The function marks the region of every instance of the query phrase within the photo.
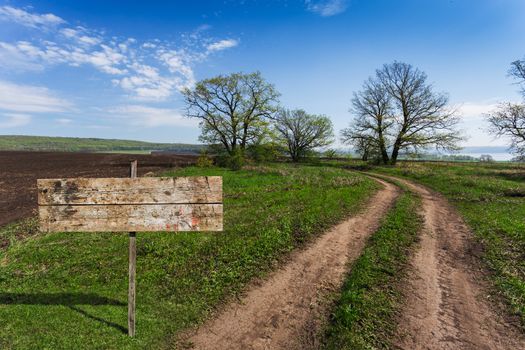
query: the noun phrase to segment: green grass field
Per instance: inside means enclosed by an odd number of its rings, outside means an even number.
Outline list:
[[[459,211],[484,247],[484,259],[491,270],[496,292],[503,296],[510,306],[512,312],[518,314],[525,326],[525,165],[502,163],[484,164],[480,163],[466,164],[442,163],[417,163],[403,162],[396,167],[378,167],[373,170],[382,173],[409,178],[426,185],[443,194]]]
[[[0,228],[0,242],[8,242],[0,252],[0,349],[59,349],[82,348],[125,349],[168,348],[173,346],[179,332],[204,320],[214,308],[239,293],[247,283],[273,269],[294,249],[350,214],[355,213],[379,187],[373,180],[343,168],[352,168],[412,179],[443,193],[460,212],[485,248],[484,258],[490,269],[495,291],[507,300],[511,311],[525,318],[525,166],[513,164],[447,163],[402,162],[396,167],[369,167],[357,162],[333,162],[310,165],[273,165],[249,166],[238,172],[215,168],[185,168],[165,175],[171,176],[220,175],[224,177],[225,232],[219,233],[144,233],[138,235],[137,338],[127,338],[127,235],[110,233],[90,234],[85,233],[34,235],[35,220],[27,220]],[[403,302],[399,281],[404,275],[421,223],[414,214],[419,206],[419,198],[405,189],[359,258],[352,264],[323,333],[324,347],[331,349],[358,349],[387,348],[396,329],[395,316]]]
[[[422,218],[414,215],[420,204],[420,198],[405,190],[398,199],[394,207],[383,220],[380,228],[372,236],[362,254],[349,268],[349,272],[336,302],[331,318],[324,331],[324,348],[336,350],[345,349],[372,349],[391,348],[390,340],[396,330],[395,316],[403,304],[402,287],[399,282],[405,275],[408,267],[407,263],[422,226]]]
[[[185,168],[167,175],[171,176],[222,175],[224,180],[225,231],[221,233],[138,233],[137,246],[137,337],[131,340],[127,335],[127,262],[128,234],[102,233],[58,233],[31,237],[15,242],[0,254],[0,349],[154,349],[171,347],[176,338],[177,332],[200,322],[218,305],[241,290],[244,285],[255,277],[262,277],[293,249],[359,209],[378,187],[375,182],[361,175],[336,168],[281,165],[251,167],[237,172],[214,168]],[[0,236],[23,237],[15,232],[17,227],[0,229]]]
[[[35,136],[9,135],[0,135],[0,151],[49,151],[72,152],[137,153],[145,153],[149,154],[151,150],[170,150],[179,152],[192,153],[198,154],[204,146],[200,145],[171,143],[152,143],[139,141],[111,139],[87,138],[59,137]]]

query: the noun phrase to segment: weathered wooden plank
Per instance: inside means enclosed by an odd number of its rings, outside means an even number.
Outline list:
[[[222,177],[218,176],[201,177],[133,178],[85,178],[63,179],[41,179],[37,181],[39,205],[109,204],[113,205],[126,204],[151,204],[222,203]]]
[[[42,232],[119,232],[132,231],[136,232],[155,231],[222,231],[223,225],[223,204],[149,204],[145,205],[73,205],[39,206],[40,226]]]

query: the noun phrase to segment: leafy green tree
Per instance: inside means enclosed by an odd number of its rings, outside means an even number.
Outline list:
[[[309,114],[300,109],[292,110],[283,110],[278,111],[274,119],[274,126],[276,138],[286,149],[291,158],[294,163],[298,161],[316,148],[328,146],[333,142],[333,127],[330,119],[326,116]]]
[[[269,122],[268,118],[274,114],[277,109],[277,105],[279,94],[272,84],[265,81],[259,72],[249,74],[235,73],[228,75],[220,75],[216,77],[199,81],[192,90],[188,88],[183,91],[187,108],[186,115],[191,118],[195,118],[200,120],[201,133],[200,140],[209,144],[220,144],[231,157],[242,157],[246,148],[250,143],[260,139],[267,131]]]

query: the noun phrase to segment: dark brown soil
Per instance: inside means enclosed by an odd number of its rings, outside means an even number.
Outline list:
[[[0,151],[0,226],[15,220],[30,216],[37,209],[36,180],[40,178],[87,177],[128,177],[131,160],[138,160],[138,175],[141,176],[149,172],[155,172],[166,168],[185,166],[196,163],[196,156],[188,155],[142,155],[120,154],[77,153],[55,152],[28,152]]]

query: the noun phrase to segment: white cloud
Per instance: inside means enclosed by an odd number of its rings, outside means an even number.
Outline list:
[[[324,17],[328,17],[336,15],[342,13],[347,10],[349,0],[306,0],[305,3],[308,11],[312,12]]]
[[[25,52],[15,45],[3,42],[0,42],[0,64],[5,67],[11,70],[20,71],[38,71],[44,69],[44,67],[41,63],[37,62],[31,57],[29,57],[27,52]]]
[[[68,118],[57,118],[59,119],[55,119],[55,120],[58,124],[65,125],[69,124],[73,122],[73,120]]]
[[[464,119],[483,119],[484,115],[498,107],[498,103],[493,101],[475,102],[466,102],[462,104],[456,105],[455,107]]]
[[[99,37],[91,34],[86,33],[85,29],[81,27],[77,27],[77,29],[69,28],[64,28],[59,31],[65,37],[72,40],[75,40],[84,45],[89,46],[100,44],[103,40]]]
[[[164,108],[159,108],[142,105],[130,105],[128,106],[122,106],[114,108],[109,111],[114,117],[125,119],[131,126],[150,127],[174,126],[187,127],[197,127],[197,121],[184,117],[179,110]]]
[[[32,43],[25,41],[19,41],[14,44],[0,42],[0,62],[8,66],[12,63],[15,67],[22,68],[26,67],[30,70],[42,69],[47,65],[54,65],[64,63],[73,66],[79,66],[85,64],[90,64],[100,71],[108,74],[115,75],[123,74],[127,71],[123,65],[127,60],[126,56],[114,48],[102,44],[97,49],[87,50],[82,47],[76,47],[61,45],[54,42],[46,41],[37,46]]]
[[[161,101],[165,100],[172,95],[174,89],[182,84],[180,78],[173,76],[160,76],[158,68],[143,64],[135,63],[129,66],[131,73],[127,76],[121,79],[114,79],[113,82],[132,94],[133,94],[136,99],[146,101]]]
[[[2,116],[6,117],[4,118],[0,118],[0,129],[3,128],[10,128],[22,126],[27,125],[31,120],[31,116],[26,114],[12,113],[3,113]]]
[[[69,110],[73,106],[69,102],[55,96],[49,89],[42,87],[16,84],[9,82],[0,80],[0,110],[4,110],[16,112],[32,112],[36,113],[55,112],[63,112]]]
[[[178,91],[195,83],[194,66],[209,58],[212,53],[237,46],[239,41],[233,39],[215,40],[203,37],[202,33],[208,30],[210,26],[202,26],[189,35],[181,35],[182,44],[177,47],[171,42],[166,42],[156,39],[140,42],[133,38],[124,38],[110,37],[103,32],[94,30],[80,26],[72,27],[65,25],[65,21],[53,15],[30,14],[26,11],[9,7],[9,13],[16,13],[25,18],[45,18],[60,26],[50,33],[54,36],[49,40],[39,39],[36,33],[31,40],[0,42],[0,70],[13,70],[30,71],[43,70],[50,66],[63,64],[75,67],[87,65],[111,77],[113,84],[121,88],[133,98],[143,101],[165,101]]]
[[[230,48],[232,48],[238,45],[238,41],[234,39],[225,39],[212,43],[207,46],[207,50],[210,52],[217,51],[221,51]]]
[[[66,22],[63,19],[53,14],[36,14],[30,13],[22,9],[16,8],[9,6],[0,6],[0,20],[11,21],[28,27],[37,28],[53,27],[62,24]]]
[[[158,47],[157,46],[157,44],[150,42],[146,42],[142,44],[142,47],[146,49],[150,49]]]

